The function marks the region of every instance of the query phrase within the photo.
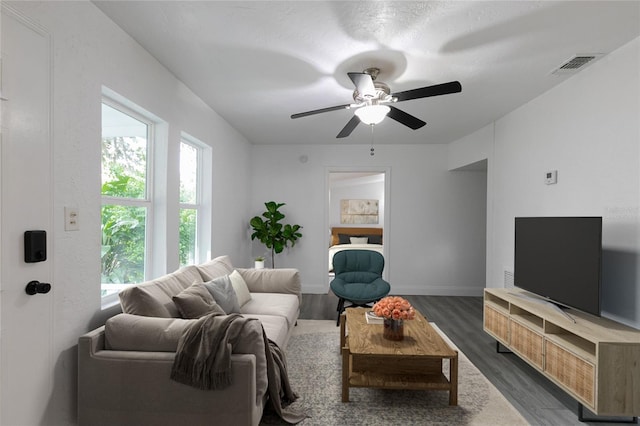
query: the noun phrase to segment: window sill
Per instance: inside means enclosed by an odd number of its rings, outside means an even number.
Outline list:
[[[119,300],[117,292],[103,297],[101,299],[101,310],[104,310],[109,309],[119,304]]]

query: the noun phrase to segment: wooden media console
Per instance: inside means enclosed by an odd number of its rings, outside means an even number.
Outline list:
[[[520,357],[595,414],[603,416],[625,416],[638,417],[640,413],[640,331],[608,319],[591,315],[571,309],[561,310],[556,306],[532,294],[518,288],[506,289],[488,289],[484,290],[484,330],[504,346]]]

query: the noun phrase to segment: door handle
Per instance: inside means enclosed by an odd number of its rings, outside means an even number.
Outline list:
[[[41,283],[38,281],[33,280],[35,281],[30,281],[27,285],[25,290],[27,294],[32,295],[34,295],[38,293],[44,294],[49,292],[51,288],[51,284],[47,283]]]

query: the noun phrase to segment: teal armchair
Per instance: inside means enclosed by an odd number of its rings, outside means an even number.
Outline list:
[[[337,308],[338,314],[338,325],[341,314],[344,310],[346,301],[351,303],[346,307],[360,306],[366,306],[381,299],[389,293],[390,289],[389,283],[381,278],[384,267],[384,257],[378,252],[367,250],[343,250],[336,253],[333,259],[335,277],[330,284],[330,288],[339,299]]]

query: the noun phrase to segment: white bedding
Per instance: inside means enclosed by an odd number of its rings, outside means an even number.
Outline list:
[[[329,262],[329,272],[333,271],[333,256],[338,252],[344,250],[351,250],[355,249],[368,250],[376,251],[383,255],[383,245],[377,244],[341,244],[329,247],[329,254],[328,258]]]

